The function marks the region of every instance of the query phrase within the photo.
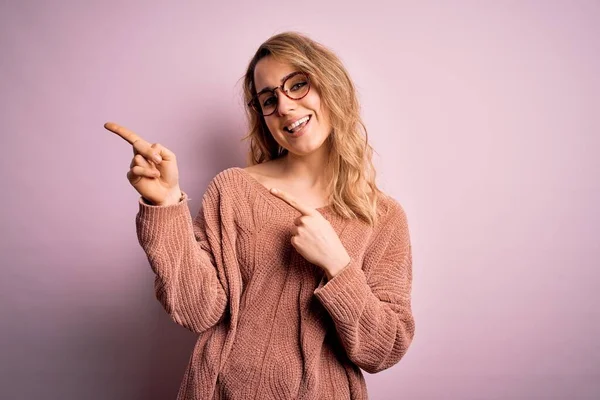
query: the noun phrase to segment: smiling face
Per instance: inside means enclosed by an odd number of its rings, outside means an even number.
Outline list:
[[[288,150],[289,153],[300,156],[308,155],[322,148],[331,131],[331,127],[327,110],[323,107],[317,90],[312,84],[310,90],[303,98],[296,100],[290,99],[277,88],[276,95],[277,109],[273,114],[263,117],[270,132],[279,145]],[[256,65],[254,73],[254,84],[258,93],[265,88],[280,87],[283,78],[298,70],[293,65],[275,60],[271,55],[260,60]],[[292,131],[287,129],[292,127]]]

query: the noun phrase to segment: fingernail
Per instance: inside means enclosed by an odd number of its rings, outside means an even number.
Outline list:
[[[157,154],[153,154],[153,157],[154,161],[155,161],[160,163],[162,160],[161,156]]]
[[[271,191],[272,194],[277,194],[278,192],[279,191],[275,188],[272,188]]]

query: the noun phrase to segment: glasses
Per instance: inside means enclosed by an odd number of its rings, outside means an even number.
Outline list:
[[[308,75],[303,72],[294,72],[285,78],[281,86],[270,89],[263,89],[260,93],[256,94],[248,104],[251,107],[257,112],[265,116],[271,115],[277,110],[278,104],[278,96],[275,91],[279,89],[289,98],[293,100],[299,100],[306,96],[310,89],[310,80]]]

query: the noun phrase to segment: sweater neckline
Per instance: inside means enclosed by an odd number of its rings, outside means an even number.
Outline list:
[[[288,207],[295,210],[293,207],[283,200],[278,198],[270,192],[271,191],[244,169],[239,167],[232,167],[241,173],[241,174],[247,181],[267,198],[270,198],[281,201],[283,203]],[[316,208],[316,210],[321,213],[327,213],[333,211],[332,205],[331,204]]]

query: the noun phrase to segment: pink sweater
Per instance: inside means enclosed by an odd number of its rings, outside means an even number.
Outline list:
[[[382,197],[379,204],[380,222],[373,228],[359,220],[345,220],[328,207],[318,209],[334,228],[352,259],[348,266],[329,281],[321,269],[305,260],[290,243],[290,230],[299,212],[274,195],[242,168],[228,168],[211,181],[203,198],[200,213],[192,220],[185,193],[184,201],[170,206],[151,206],[141,200],[136,221],[138,237],[156,276],[155,295],[175,322],[200,335],[193,351],[177,399],[278,399],[367,399],[366,385],[361,369],[373,374],[393,366],[404,356],[413,338],[415,327],[411,309],[412,258],[407,221],[403,208],[389,196]]]

